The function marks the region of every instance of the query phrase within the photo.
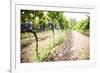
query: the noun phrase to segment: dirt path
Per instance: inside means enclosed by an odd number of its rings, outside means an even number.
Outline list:
[[[48,61],[57,61],[72,60],[82,60],[89,59],[89,47],[90,49],[89,44],[89,37],[79,33],[80,32],[78,32],[74,30],[72,31],[70,31],[67,35],[67,37],[64,43],[60,45],[60,47],[53,53],[55,54],[53,54],[48,57]]]
[[[89,37],[86,36],[81,34],[78,32],[74,30],[74,31],[71,32],[72,34],[73,47],[70,49],[74,50],[84,48],[89,48]]]
[[[85,56],[89,56],[89,47],[90,49],[89,44],[90,44],[89,41],[89,37],[79,33],[80,32],[78,32],[74,30],[75,31],[70,32],[72,33],[72,39],[73,45],[71,49],[72,52],[73,50],[73,57],[76,57],[81,60],[82,59],[84,59],[89,58]]]

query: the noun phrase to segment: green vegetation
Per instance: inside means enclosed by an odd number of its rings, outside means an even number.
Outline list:
[[[75,25],[74,25],[73,29],[77,30],[77,31],[81,32],[81,33],[89,36],[89,32],[90,26],[89,28],[90,24],[89,26],[90,22],[90,19],[88,15],[87,18],[82,20]]]
[[[28,44],[33,43],[32,46],[34,50],[33,54],[34,52],[33,56],[34,54],[33,59],[35,62],[42,62],[46,60],[49,54],[53,53],[56,49],[56,46],[62,44],[64,41],[66,37],[65,33],[67,33],[65,31],[61,33],[61,36],[58,36],[58,33],[62,31],[56,30],[55,30],[55,39],[52,38],[54,38],[53,36],[51,39],[53,41],[49,42],[49,44],[43,48],[38,48],[38,55],[39,59],[37,58],[35,48],[35,43],[34,38],[30,38],[29,33],[23,34],[22,33],[22,38],[25,38],[21,40],[21,42],[22,40],[21,45],[24,44],[24,48],[26,44],[27,47]],[[42,39],[44,37],[40,35],[44,35],[46,32],[43,33],[38,33],[38,35],[40,38],[38,39]],[[48,34],[50,34],[50,31],[48,31]],[[32,33],[31,36],[33,36]],[[24,37],[27,36],[26,38]],[[47,39],[47,41],[48,41],[48,40]],[[55,43],[54,41],[55,40]],[[22,46],[22,48],[23,48],[23,47]]]

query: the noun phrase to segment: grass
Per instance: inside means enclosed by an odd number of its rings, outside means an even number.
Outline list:
[[[59,45],[64,42],[64,37],[60,37],[55,39],[57,41],[53,42],[54,41],[50,42],[50,44],[45,48],[38,48],[39,58],[39,62],[43,62],[44,61],[49,57],[47,56],[55,51],[55,47]],[[54,43],[54,44],[53,45],[53,43]]]
[[[42,48],[38,49],[39,57],[39,61],[42,62],[44,61],[49,57],[47,56],[55,51],[55,48],[58,44],[59,45],[64,42],[64,38],[62,37],[61,37],[54,43],[56,44],[52,45],[53,41],[51,44],[49,44],[47,48]]]
[[[77,31],[84,35],[89,36],[90,34],[89,30],[83,30],[79,29],[81,30],[78,29]]]
[[[90,57],[89,49],[87,48],[83,48],[82,51],[81,49],[79,53],[81,57],[82,55],[83,59],[88,60]]]
[[[66,38],[66,31],[62,31],[64,32],[56,30],[55,29],[55,34],[52,39],[54,40],[52,41],[51,43],[48,39],[49,45],[43,48],[38,48],[38,54],[39,60],[36,55],[35,43],[32,43],[33,40],[34,42],[34,38],[29,38],[29,35],[33,36],[33,35],[28,33],[22,34],[21,35],[21,45],[23,45],[23,47],[22,48],[26,46],[31,43],[34,50],[33,53],[33,61],[36,62],[42,62],[46,61],[46,60],[48,57],[48,55],[54,52],[56,48],[55,47],[63,43],[65,38]],[[48,32],[38,33],[38,37],[40,37],[41,39],[42,35],[43,35],[52,31],[46,31]],[[59,33],[60,33],[60,34],[59,35]]]

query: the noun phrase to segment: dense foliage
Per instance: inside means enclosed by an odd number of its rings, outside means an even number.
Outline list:
[[[87,18],[82,20],[75,25],[74,25],[73,29],[77,30],[83,34],[88,35],[89,35],[90,23],[90,19],[88,15]]]
[[[42,31],[50,29],[49,28],[48,23],[51,22],[53,23],[55,29],[59,29],[59,28],[63,30],[64,28],[68,28],[68,21],[63,14],[65,14],[63,12],[51,11],[45,12],[47,11],[39,11],[25,10],[21,10],[21,24],[25,23],[26,22],[31,22],[32,24],[34,32],[35,31]]]

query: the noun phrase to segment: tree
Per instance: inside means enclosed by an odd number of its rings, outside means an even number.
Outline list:
[[[47,15],[48,15],[49,19],[54,23],[55,29],[58,29],[60,27],[61,30],[68,27],[68,20],[65,18],[64,13],[64,12],[53,11],[49,11]]]
[[[36,34],[38,30],[38,27],[39,25],[38,24],[42,23],[44,21],[42,19],[44,15],[43,15],[43,12],[40,11],[33,11],[33,10],[21,10],[21,30],[23,32],[24,31],[24,32],[29,32],[34,34],[35,40],[36,41],[36,53],[37,53],[37,58],[40,59],[38,58],[38,37],[37,34]],[[30,22],[32,22],[33,25],[33,27],[31,26]],[[36,21],[39,20],[39,22]],[[26,23],[27,21],[28,23]],[[32,29],[30,29],[31,27]],[[38,19],[37,19],[38,18]],[[26,24],[25,23],[26,23]]]

